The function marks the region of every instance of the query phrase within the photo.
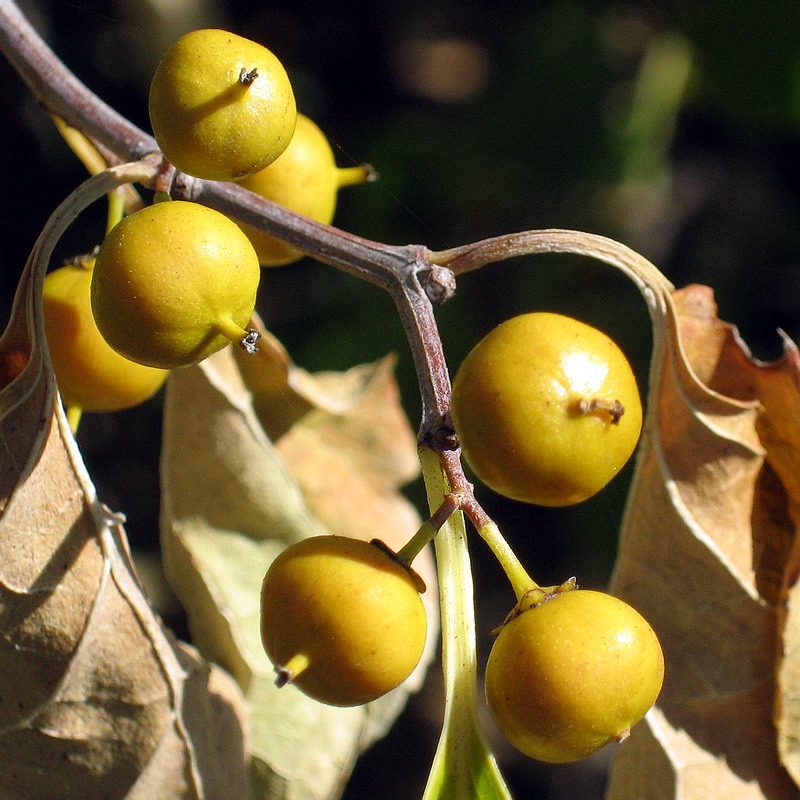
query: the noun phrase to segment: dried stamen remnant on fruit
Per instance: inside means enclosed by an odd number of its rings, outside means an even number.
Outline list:
[[[248,70],[244,67],[241,68],[239,78],[239,82],[244,85],[247,86],[253,83],[258,75],[258,69],[254,68],[250,70]]]
[[[549,762],[566,762],[584,758],[613,741],[621,741],[654,704],[662,687],[665,663],[658,639],[649,624],[629,605],[611,595],[589,590],[570,589],[545,596],[542,602],[511,616],[499,631],[486,666],[486,691],[489,708],[500,729],[513,745],[530,757]]]
[[[353,706],[374,700],[402,683],[414,669],[422,655],[427,631],[425,612],[416,584],[409,570],[384,550],[371,543],[340,536],[317,536],[296,543],[278,555],[265,576],[261,598],[261,631],[265,650],[276,668],[278,685],[292,684],[311,697],[330,705]]]
[[[603,488],[629,459],[637,443],[642,423],[642,407],[635,376],[621,349],[604,333],[575,319],[557,314],[537,312],[511,318],[494,329],[470,351],[454,377],[451,411],[455,429],[466,460],[479,479],[499,493],[516,500],[558,507],[583,501]]]
[[[612,424],[618,424],[625,410],[623,404],[618,400],[611,401],[600,398],[593,398],[591,399],[581,398],[577,405],[578,409],[581,413],[588,414],[599,412],[604,412],[610,416]]]

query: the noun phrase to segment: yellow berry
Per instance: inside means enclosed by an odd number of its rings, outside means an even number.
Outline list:
[[[665,663],[658,639],[650,626],[633,607],[606,593],[577,589],[560,592],[513,616],[499,630],[487,663],[485,679],[487,702],[498,727],[515,747],[534,759],[556,763],[578,760],[592,754],[612,741],[622,740],[654,704],[662,687]]]
[[[168,372],[131,361],[110,347],[97,328],[91,309],[90,292],[94,259],[66,265],[51,272],[45,278],[43,290],[43,310],[49,350],[60,394],[65,405],[90,412],[116,411],[133,406],[151,397],[163,385]]]
[[[333,219],[338,191],[342,186],[370,180],[373,173],[366,167],[339,168],[336,164],[333,151],[325,135],[315,123],[304,115],[298,114],[295,132],[286,150],[273,162],[263,169],[243,179],[241,185],[262,196],[296,212],[328,225]],[[249,226],[243,226],[255,247],[262,265],[271,266],[287,264],[302,257],[303,253],[284,241]]]
[[[215,210],[188,201],[166,201],[157,203],[124,218],[107,235],[97,256],[91,287],[92,308],[99,330],[113,348],[134,361],[156,367],[173,368],[198,362],[233,341],[244,341],[249,334],[245,328],[253,313],[260,276],[258,259],[247,237],[235,223]]]
[[[238,180],[272,162],[288,145],[295,127],[296,109],[292,87],[283,65],[271,51],[257,43],[227,31],[215,29],[201,29],[186,34],[176,41],[163,57],[155,72],[150,88],[149,109],[151,124],[158,144],[165,156],[176,168],[196,177],[217,180]]]
[[[281,552],[270,567],[264,579],[261,597],[261,627],[263,644],[279,675],[279,684],[290,682],[306,694],[324,703],[337,706],[354,706],[374,700],[399,685],[410,675],[421,657],[426,637],[426,615],[413,574],[382,546],[342,536],[316,536],[299,542]]]
[[[559,314],[539,312],[520,315],[502,323],[477,344],[461,365],[453,381],[451,416],[465,459],[480,480],[500,494],[513,499],[548,506],[560,506],[581,502],[603,488],[626,463],[637,444],[642,422],[642,407],[634,373],[621,349],[604,333],[575,319]]]

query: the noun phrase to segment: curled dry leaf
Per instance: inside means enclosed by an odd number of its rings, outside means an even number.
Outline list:
[[[135,573],[120,520],[101,506],[61,409],[46,348],[41,311],[41,283],[49,255],[48,247],[37,247],[21,281],[9,325],[0,341],[0,687],[0,795],[6,800],[112,798],[212,800],[249,797],[245,757],[244,715],[241,696],[216,667],[211,667],[192,649],[175,641],[152,612]]]
[[[652,797],[697,800],[715,797],[780,800],[797,797],[800,774],[800,650],[796,603],[798,501],[800,497],[800,362],[796,346],[786,339],[783,358],[772,364],[755,361],[732,326],[718,320],[711,290],[699,285],[674,292],[651,373],[648,415],[624,523],[612,589],[633,603],[652,622],[664,646],[667,668],[665,686],[657,708],[620,749],[610,785],[610,800]]]
[[[322,532],[382,539],[397,547],[413,535],[421,520],[397,490],[417,469],[415,440],[399,407],[390,361],[356,368],[344,374],[310,375],[294,366],[280,343],[263,330],[257,355],[249,357],[227,348],[196,367],[179,370],[168,379],[162,464],[163,513],[162,538],[166,572],[187,609],[193,635],[203,654],[229,668],[245,692],[251,716],[254,792],[257,797],[330,798],[338,795],[360,751],[387,730],[405,703],[409,691],[418,687],[432,653],[436,630],[435,580],[429,552],[414,563],[428,581],[429,647],[423,663],[405,685],[364,708],[334,708],[315,702],[290,686],[277,689],[274,670],[262,648],[259,629],[260,586],[270,561],[290,542]]]

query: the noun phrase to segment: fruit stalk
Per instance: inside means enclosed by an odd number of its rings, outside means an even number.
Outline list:
[[[414,535],[397,553],[397,557],[409,565],[421,551],[425,547],[432,541],[440,529],[459,508],[459,499],[454,495],[449,493],[444,495],[441,505],[434,511],[430,518],[423,523]]]
[[[522,601],[524,596],[532,589],[540,588],[538,584],[532,579],[519,560],[502,534],[495,522],[489,522],[479,528],[478,532],[490,548],[493,554],[500,564],[506,575],[512,587],[518,602]]]

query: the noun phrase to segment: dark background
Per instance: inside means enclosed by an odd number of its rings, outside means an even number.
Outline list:
[[[737,324],[756,356],[769,360],[781,352],[776,327],[800,338],[800,5],[756,0],[658,3],[552,2],[304,0],[164,0],[39,0],[22,4],[66,63],[103,98],[145,128],[148,81],[161,52],[185,30],[206,26],[224,27],[264,43],[282,59],[293,79],[299,107],[329,134],[341,165],[369,161],[382,174],[379,183],[343,190],[335,224],[360,235],[394,244],[419,243],[438,250],[516,230],[553,227],[582,229],[620,239],[653,260],[677,286],[698,282],[714,287],[722,318]],[[446,351],[453,370],[479,337],[509,315],[535,309],[563,310],[602,328],[617,339],[644,380],[650,344],[649,322],[638,292],[610,268],[574,256],[538,256],[495,265],[460,279],[458,297],[438,312]],[[308,260],[264,274],[259,310],[299,364],[310,369],[341,369],[397,351],[404,403],[415,426],[420,412],[411,360],[387,295],[329,267]],[[47,215],[86,175],[5,62],[0,62],[0,197],[0,313],[6,317],[18,273]],[[608,578],[630,469],[597,497],[574,509],[549,511],[501,501],[484,490],[478,493],[538,581],[549,584],[576,574],[583,586],[603,587]],[[145,562],[157,551],[159,397],[132,411],[84,418],[79,439],[102,499],[126,513],[133,546]],[[441,680],[435,671],[391,735],[362,758],[344,798],[412,798],[420,795],[438,731]],[[516,797],[600,799],[609,752],[577,765],[546,767],[517,756],[490,731]],[[500,574],[478,542],[474,548],[482,649],[513,600]],[[101,236],[104,208],[89,211],[64,240],[62,257],[90,249]],[[161,610],[180,633],[181,616],[165,597]],[[414,484],[408,492],[421,505],[421,487]],[[684,68],[689,74],[682,90],[674,91]]]

